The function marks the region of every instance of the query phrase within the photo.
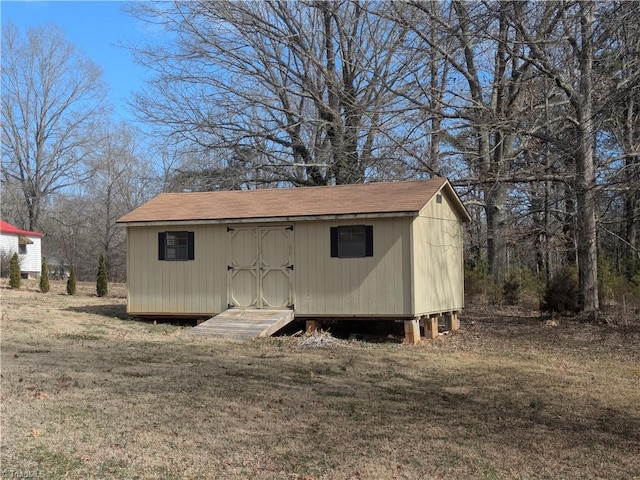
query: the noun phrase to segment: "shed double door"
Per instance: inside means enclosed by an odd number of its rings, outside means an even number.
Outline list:
[[[230,260],[227,267],[228,275],[229,308],[253,308],[262,309],[293,308],[293,225],[282,226],[238,227],[228,227]]]

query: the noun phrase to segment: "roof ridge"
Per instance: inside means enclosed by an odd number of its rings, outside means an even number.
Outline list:
[[[220,193],[245,193],[256,192],[277,191],[290,190],[313,189],[336,189],[385,185],[407,184],[411,183],[432,182],[438,180],[442,180],[443,185],[447,181],[446,177],[434,177],[429,179],[419,179],[403,180],[384,182],[371,182],[350,184],[328,185],[324,185],[281,187],[270,187],[242,190],[244,189],[232,190],[214,190],[200,191],[178,192],[162,192],[157,195],[192,195]]]

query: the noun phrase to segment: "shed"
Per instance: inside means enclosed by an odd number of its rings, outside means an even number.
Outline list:
[[[18,252],[21,273],[23,277],[27,278],[40,276],[42,259],[41,248],[42,233],[34,232],[21,229],[3,220],[0,220],[0,250],[3,256],[9,257]]]
[[[295,316],[313,320],[349,318],[373,318],[417,320],[446,314],[452,319],[464,304],[463,243],[463,223],[471,220],[468,213],[449,182],[442,177],[427,180],[318,187],[189,193],[163,193],[118,220],[127,230],[128,313],[141,316],[208,316],[236,308],[266,309],[283,308],[294,310]]]

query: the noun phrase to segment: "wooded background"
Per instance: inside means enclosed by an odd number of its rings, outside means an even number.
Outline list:
[[[130,100],[142,126],[110,123],[99,69],[54,28],[20,32],[10,25],[2,31],[2,217],[20,227],[45,232],[44,252],[77,266],[79,278],[94,278],[99,254],[106,255],[110,280],[125,280],[125,232],[114,225],[116,219],[161,191],[190,191],[324,185],[446,176],[453,183],[474,220],[467,228],[466,260],[469,271],[499,284],[531,278],[544,283],[568,265],[577,267],[580,309],[591,316],[600,309],[601,299],[617,295],[602,282],[605,275],[632,290],[640,285],[640,3],[635,1],[422,1],[401,2],[323,1],[207,2],[137,2],[128,6],[128,14],[154,25],[159,33],[146,44],[130,47],[137,60],[152,72],[146,87]]]

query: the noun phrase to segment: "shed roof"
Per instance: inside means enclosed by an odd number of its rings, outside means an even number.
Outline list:
[[[31,237],[43,237],[42,233],[23,230],[3,220],[0,220],[0,234],[15,235]]]
[[[456,209],[463,221],[469,220],[468,214],[446,178],[434,178],[427,180],[314,187],[185,193],[163,193],[118,220],[119,224],[132,224],[152,222],[244,220],[252,219],[313,217],[355,215],[390,214],[398,213],[417,214],[440,190],[446,189],[449,198],[453,199]]]

